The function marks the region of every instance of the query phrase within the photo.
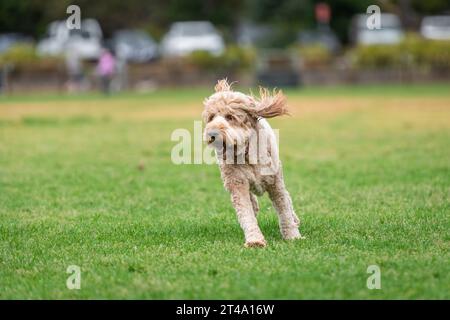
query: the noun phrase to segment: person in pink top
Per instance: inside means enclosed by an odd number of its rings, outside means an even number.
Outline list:
[[[104,49],[101,54],[98,62],[97,69],[97,74],[100,76],[101,80],[102,91],[106,94],[109,94],[110,90],[111,81],[114,75],[115,71],[116,63],[115,58],[112,53],[108,49]]]

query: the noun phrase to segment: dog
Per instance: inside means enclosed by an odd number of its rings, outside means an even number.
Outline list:
[[[215,151],[225,189],[231,194],[231,200],[236,212],[239,223],[243,231],[245,239],[245,247],[265,247],[267,243],[258,225],[257,216],[259,209],[257,197],[267,192],[278,215],[280,230],[283,238],[287,240],[303,238],[298,230],[300,222],[294,210],[291,198],[285,186],[281,163],[278,154],[278,149],[276,136],[266,119],[288,114],[286,99],[281,91],[270,91],[264,88],[260,88],[260,95],[257,97],[232,90],[232,85],[224,78],[218,81],[215,87],[215,93],[204,100],[204,109],[202,117],[205,124],[204,139]]]

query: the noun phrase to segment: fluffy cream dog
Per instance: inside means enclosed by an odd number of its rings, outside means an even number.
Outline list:
[[[290,195],[285,187],[281,165],[278,155],[277,139],[269,124],[265,119],[287,114],[286,100],[281,91],[271,93],[266,89],[261,88],[259,98],[232,90],[231,85],[225,80],[219,80],[215,88],[215,93],[205,99],[204,104],[203,118],[205,123],[204,138],[211,147],[215,148],[224,185],[231,195],[231,199],[244,234],[246,247],[266,247],[266,241],[258,225],[256,216],[259,209],[256,195],[261,196],[267,191],[275,209],[278,214],[281,233],[284,239],[296,239],[301,238],[299,230],[299,220],[294,211]]]

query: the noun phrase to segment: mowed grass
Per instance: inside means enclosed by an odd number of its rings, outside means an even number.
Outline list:
[[[355,299],[450,298],[450,210],[450,85],[435,86],[391,87],[386,86],[330,89],[310,89],[286,92],[293,116],[270,120],[274,128],[280,129],[280,151],[287,185],[302,223],[301,230],[306,240],[291,242],[281,240],[276,215],[267,197],[260,199],[261,211],[258,219],[269,245],[263,249],[244,249],[242,234],[227,194],[223,188],[218,169],[215,165],[174,165],[171,161],[171,132],[180,127],[193,132],[193,120],[200,120],[201,102],[209,90],[164,91],[148,94],[124,94],[107,98],[96,95],[74,97],[34,96],[3,98],[0,103],[0,299],[139,298],[156,299],[288,299],[351,298]],[[69,290],[66,286],[68,265],[81,267],[81,290]],[[381,270],[381,290],[369,290],[366,286],[369,265],[378,265]]]

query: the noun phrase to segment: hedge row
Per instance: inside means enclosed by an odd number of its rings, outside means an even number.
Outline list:
[[[381,45],[359,46],[348,52],[350,60],[354,67],[363,69],[386,68],[412,68],[416,67],[421,68],[450,68],[450,41],[440,41],[428,40],[412,35],[408,35],[404,40],[397,44],[393,45]]]

